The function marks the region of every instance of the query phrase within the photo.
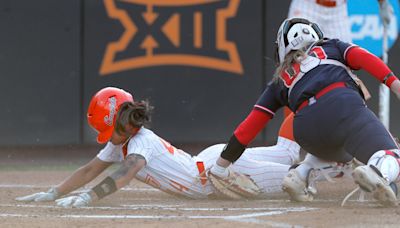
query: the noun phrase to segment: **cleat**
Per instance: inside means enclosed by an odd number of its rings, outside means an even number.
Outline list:
[[[300,178],[298,173],[295,169],[291,169],[288,174],[284,177],[282,185],[282,190],[288,193],[292,201],[304,202],[308,202],[313,200],[313,196],[308,189],[307,183]]]
[[[398,204],[396,194],[394,190],[388,181],[384,179],[382,175],[376,167],[372,165],[365,165],[357,167],[353,172],[352,175],[356,184],[363,190],[366,192],[370,192],[375,199],[385,206],[395,206]]]
[[[394,182],[392,182],[391,181],[390,186],[395,194],[397,198],[398,192],[398,188],[396,183]]]

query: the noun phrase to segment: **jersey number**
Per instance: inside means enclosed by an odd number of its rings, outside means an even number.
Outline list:
[[[286,69],[281,75],[281,79],[282,79],[285,85],[285,86],[289,88],[298,75],[300,71],[300,64],[296,63],[292,65],[291,70]]]
[[[300,72],[300,65],[297,63],[296,63],[292,65],[291,73],[287,70],[285,70],[281,75],[281,79],[283,80],[286,87],[290,87]],[[327,56],[323,48],[319,46],[317,46],[313,48],[312,47],[311,51],[315,56],[316,57],[320,59],[327,59]]]
[[[176,149],[174,146],[173,146],[168,142],[161,138],[159,138],[162,143],[164,146],[168,151],[170,153],[173,155],[175,153]]]
[[[312,47],[311,51],[315,56],[316,57],[320,59],[327,59],[327,56],[323,48],[319,46],[317,46],[313,48]]]

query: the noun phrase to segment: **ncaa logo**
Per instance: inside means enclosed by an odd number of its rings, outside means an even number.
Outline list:
[[[228,29],[227,22],[236,16],[240,0],[112,0],[104,0],[105,8],[109,18],[113,20],[118,20],[125,30],[117,41],[110,42],[106,47],[99,73],[102,75],[148,67],[173,65],[197,67],[223,71],[239,74],[243,74],[243,69],[236,44],[227,37]]]
[[[382,50],[383,34],[383,27],[379,13],[379,8],[378,1],[374,0],[352,0],[348,2],[348,11],[351,28],[352,37],[353,43],[359,45],[376,55],[381,56],[383,52]],[[394,14],[392,18],[387,32],[389,48],[393,45],[396,40],[398,36],[399,26],[399,4],[398,0],[388,0],[392,6],[394,10]]]

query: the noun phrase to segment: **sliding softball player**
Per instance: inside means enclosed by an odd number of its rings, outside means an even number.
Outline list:
[[[225,144],[219,144],[207,148],[198,155],[193,157],[187,153],[174,147],[169,143],[144,126],[150,119],[151,106],[146,102],[138,102],[133,100],[132,95],[120,89],[108,87],[101,90],[93,97],[90,103],[87,115],[89,125],[98,132],[97,141],[101,143],[107,143],[94,159],[77,170],[59,185],[52,188],[48,191],[17,198],[18,201],[51,201],[56,200],[59,206],[68,207],[79,207],[86,206],[113,193],[127,184],[135,177],[139,180],[170,194],[196,199],[214,196],[216,192],[213,186],[207,178],[207,172],[217,159]],[[257,187],[259,197],[265,197],[271,193],[280,192],[283,177],[288,173],[289,166],[297,161],[299,156],[299,146],[288,135],[280,136],[277,145],[270,147],[247,148],[246,155],[241,157],[232,167],[233,172],[250,177]],[[114,162],[121,162],[120,168],[88,191],[77,195],[68,196],[66,195],[90,182]]]

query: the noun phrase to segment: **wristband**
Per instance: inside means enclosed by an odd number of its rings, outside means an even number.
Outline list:
[[[93,192],[97,195],[98,199],[101,199],[108,195],[112,194],[113,193],[118,190],[117,189],[116,184],[113,178],[109,177],[107,177],[100,183],[94,187],[92,188]]]
[[[226,145],[221,154],[221,157],[233,163],[241,156],[244,151],[246,147],[246,146],[241,144],[238,140],[234,134],[230,139],[229,143]]]

